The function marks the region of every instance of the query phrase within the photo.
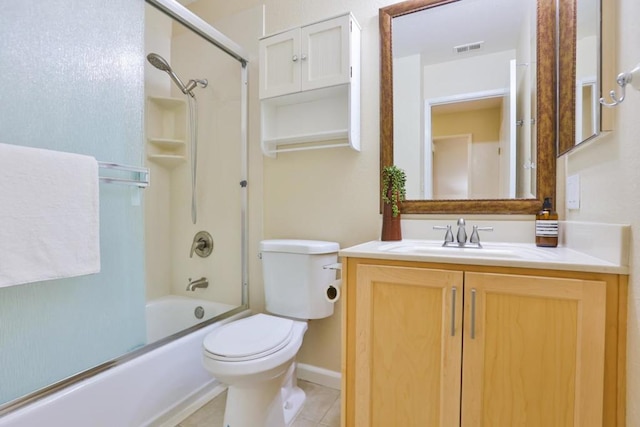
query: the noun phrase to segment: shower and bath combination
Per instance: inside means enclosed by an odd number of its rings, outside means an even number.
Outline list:
[[[185,86],[183,82],[175,73],[167,61],[161,56],[155,53],[151,53],[147,55],[147,59],[151,65],[158,69],[167,73],[179,89],[186,95],[188,95],[189,104],[191,155],[191,171],[192,193],[191,215],[193,224],[195,224],[197,220],[196,190],[197,178],[197,110],[196,97],[192,90],[199,86],[203,88],[207,88],[208,82],[206,79],[190,79]]]

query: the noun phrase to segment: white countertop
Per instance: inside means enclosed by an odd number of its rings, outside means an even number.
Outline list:
[[[619,274],[628,274],[629,266],[603,259],[566,247],[561,246],[554,248],[539,247],[531,243],[499,243],[491,242],[483,243],[483,248],[474,248],[442,247],[442,241],[405,239],[396,242],[384,241],[372,241],[340,250],[339,255],[343,257],[351,257],[441,263],[529,268]]]

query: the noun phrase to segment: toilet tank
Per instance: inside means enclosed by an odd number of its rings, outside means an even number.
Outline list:
[[[336,270],[322,267],[337,263],[339,244],[335,242],[308,240],[265,240],[260,243],[259,250],[261,255],[265,294],[266,311],[274,314],[299,319],[316,319],[328,317],[333,314],[333,304],[326,299],[326,291],[328,286],[336,280]]]

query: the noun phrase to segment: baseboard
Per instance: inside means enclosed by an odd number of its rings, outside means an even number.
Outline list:
[[[341,373],[311,365],[301,363],[297,363],[297,378],[337,390],[341,390]]]
[[[226,385],[222,385],[218,381],[214,380],[213,381],[190,396],[178,405],[154,420],[152,423],[148,424],[149,427],[174,427],[198,410],[214,398],[226,390]]]

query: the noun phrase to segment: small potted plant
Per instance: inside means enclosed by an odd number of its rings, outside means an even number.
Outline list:
[[[405,200],[406,194],[406,190],[405,186],[406,180],[406,175],[403,169],[399,168],[394,165],[383,167],[382,174],[382,193],[381,195],[383,203],[383,222],[381,238],[382,241],[393,241],[402,240],[401,227],[400,204]]]

